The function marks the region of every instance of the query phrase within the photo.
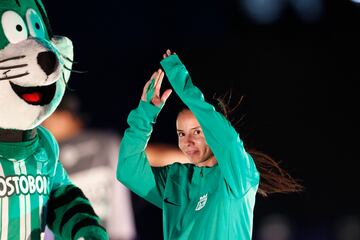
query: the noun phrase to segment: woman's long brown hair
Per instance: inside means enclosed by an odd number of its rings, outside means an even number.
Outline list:
[[[281,168],[279,162],[275,161],[272,157],[258,150],[245,146],[246,150],[252,157],[260,174],[260,182],[258,190],[258,193],[263,196],[267,196],[272,193],[282,193],[299,192],[304,190],[304,187],[296,180],[285,170]],[[235,128],[242,119],[236,121],[233,119],[228,119],[232,114],[240,106],[242,102],[244,97],[240,98],[236,105],[230,108],[231,91],[220,97],[213,96],[213,100],[210,100],[210,103],[220,112],[232,123]]]
[[[267,196],[268,194],[275,193],[282,193],[299,192],[304,190],[303,186],[296,180],[286,171],[280,167],[279,163],[277,162],[269,156],[261,152],[254,149],[246,149],[247,151],[253,158],[257,168],[260,173],[260,182],[258,190],[258,193],[263,196]]]

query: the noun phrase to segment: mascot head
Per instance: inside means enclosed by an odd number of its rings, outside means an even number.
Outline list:
[[[21,130],[28,130],[36,127],[55,110],[63,97],[67,82],[69,78],[72,65],[73,53],[72,43],[67,37],[53,36],[51,30],[44,6],[40,0],[0,0],[0,129]]]

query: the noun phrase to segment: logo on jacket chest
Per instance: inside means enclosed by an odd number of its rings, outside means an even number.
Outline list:
[[[198,211],[202,209],[206,205],[208,197],[208,194],[204,194],[206,195],[201,196],[199,200],[195,209],[195,211]]]

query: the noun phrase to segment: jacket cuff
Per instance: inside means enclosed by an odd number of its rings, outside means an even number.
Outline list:
[[[156,106],[149,102],[145,102],[141,100],[137,109],[139,114],[142,116],[149,122],[155,123],[157,117],[161,110],[163,106]]]
[[[174,54],[167,57],[160,62],[161,66],[164,68],[165,72],[167,72],[172,69],[176,67],[176,66],[180,66],[183,65],[183,64],[179,58],[178,55]]]

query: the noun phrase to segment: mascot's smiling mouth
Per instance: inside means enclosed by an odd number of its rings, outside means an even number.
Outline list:
[[[52,84],[47,86],[31,87],[23,87],[15,84],[10,81],[10,84],[15,93],[22,99],[27,103],[33,105],[39,105],[41,106],[49,104],[53,99],[56,91],[56,82]]]

